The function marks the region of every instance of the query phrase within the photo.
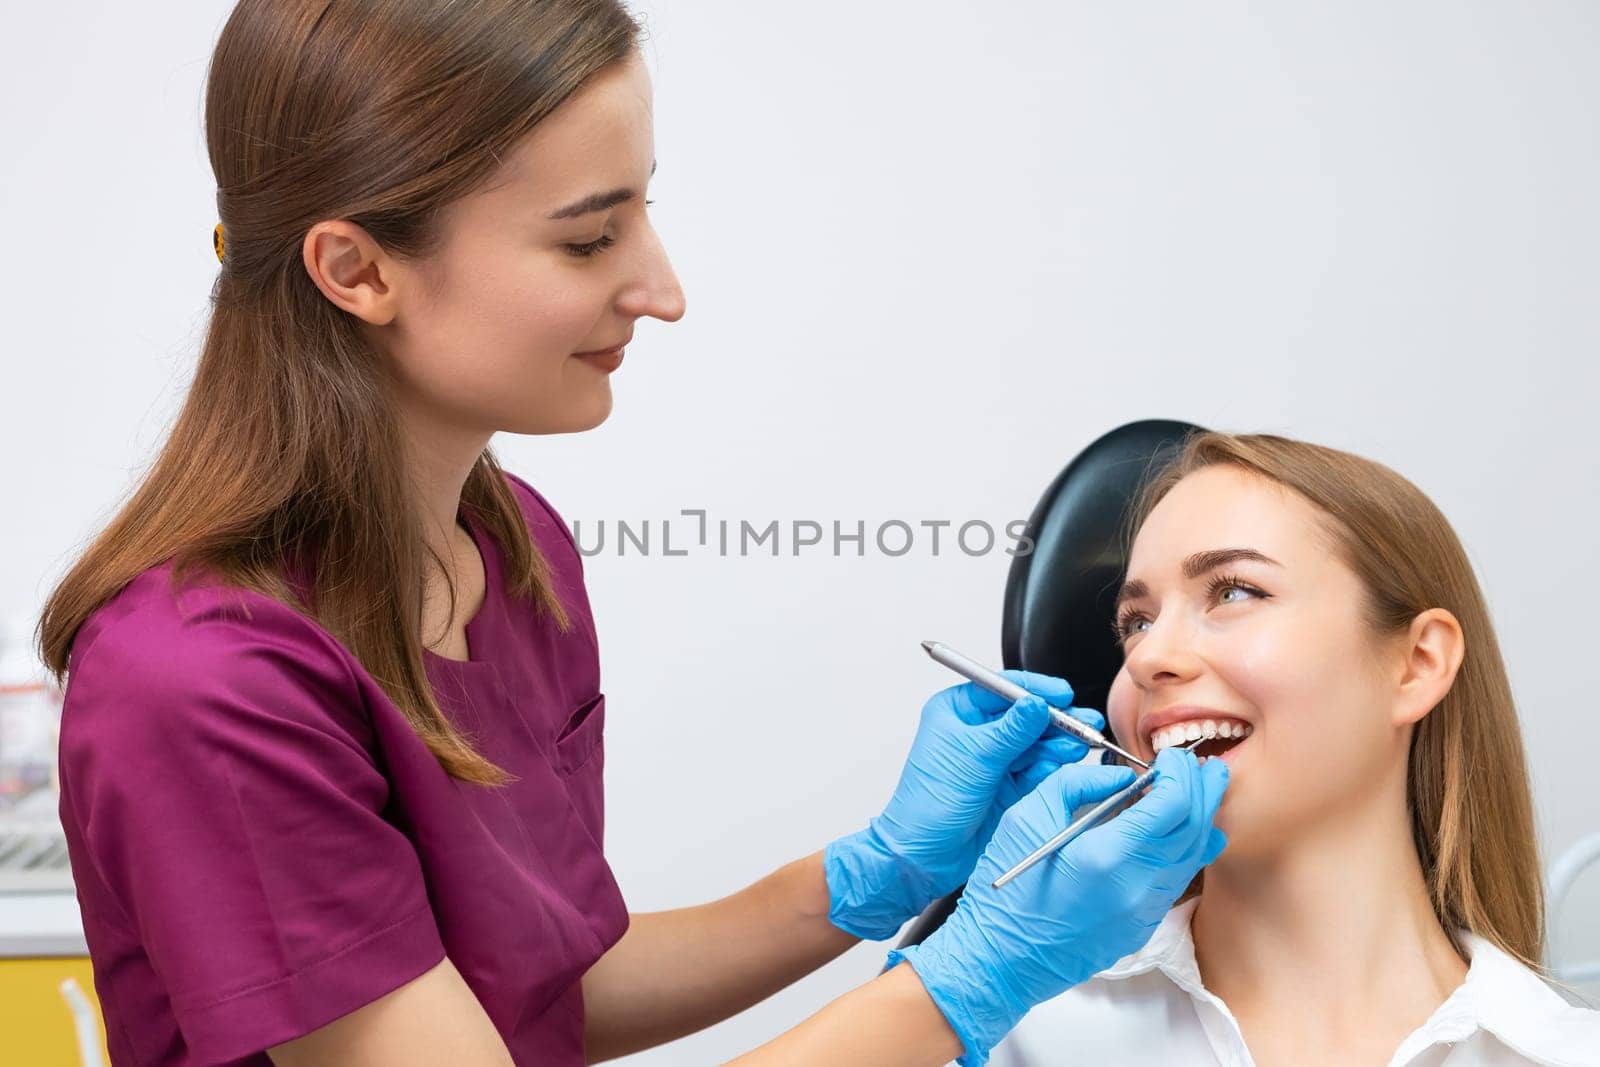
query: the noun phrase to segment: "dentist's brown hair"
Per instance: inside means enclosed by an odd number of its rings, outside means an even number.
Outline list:
[[[428,556],[449,574],[425,540],[392,400],[391,369],[348,313],[331,303],[310,278],[301,258],[305,234],[321,219],[348,219],[390,253],[426,266],[440,243],[442,209],[490,181],[514,144],[590,78],[634,52],[644,29],[618,0],[240,0],[222,30],[208,68],[204,124],[227,250],[211,294],[212,312],[189,393],[152,468],[48,598],[39,628],[42,659],[59,683],[69,667],[72,642],[86,618],[142,572],[175,556],[174,585],[197,566],[304,611],[344,644],[386,692],[451,776],[474,783],[503,785],[511,776],[476,751],[441,711],[427,682],[421,630]],[[461,508],[482,522],[502,552],[509,594],[568,629],[571,624],[495,455],[486,448],[465,480]],[[285,580],[284,565],[311,555],[317,562],[306,602]],[[196,231],[196,253],[214,259],[208,233]]]
[[[1465,655],[1449,692],[1412,730],[1406,788],[1412,835],[1437,918],[1453,943],[1461,927],[1478,934],[1541,974],[1545,939],[1543,883],[1524,748],[1510,684],[1486,602],[1465,550],[1447,519],[1423,492],[1392,469],[1354,454],[1278,436],[1196,432],[1147,480],[1130,513],[1127,545],[1162,498],[1184,477],[1203,468],[1223,464],[1241,468],[1293,490],[1317,507],[1343,562],[1357,575],[1366,590],[1365,615],[1377,637],[1400,634],[1425,610],[1441,607],[1454,615],[1464,634]]]

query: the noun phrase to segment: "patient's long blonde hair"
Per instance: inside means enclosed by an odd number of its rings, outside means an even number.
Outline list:
[[[1465,656],[1448,694],[1414,729],[1409,756],[1407,795],[1412,834],[1437,918],[1452,941],[1460,927],[1478,934],[1541,974],[1545,940],[1543,886],[1523,744],[1508,677],[1486,603],[1466,553],[1447,519],[1418,487],[1385,466],[1350,453],[1276,436],[1195,432],[1171,461],[1148,479],[1129,517],[1128,544],[1161,499],[1186,475],[1215,464],[1234,464],[1296,491],[1320,509],[1343,560],[1361,580],[1367,592],[1366,616],[1378,635],[1402,633],[1420,612],[1441,607],[1456,616],[1464,634]]]

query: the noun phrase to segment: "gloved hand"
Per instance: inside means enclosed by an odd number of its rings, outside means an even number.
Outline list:
[[[1068,709],[1074,692],[1063,679],[1010,669],[1003,675],[1036,695],[1014,704],[971,682],[947,688],[927,700],[902,775],[885,809],[863,830],[831,842],[824,850],[825,873],[830,893],[830,920],[842,929],[865,939],[885,939],[934,900],[964,883],[1004,811],[1062,765],[1081,760],[1087,751],[1085,743],[1050,723],[1047,703]],[[1094,710],[1071,708],[1071,715],[1099,729],[1105,718]]]
[[[991,1048],[1035,1005],[1083,981],[1144,945],[1198,870],[1212,861],[1226,846],[1225,836],[1210,824],[1226,787],[1227,766],[1216,758],[1201,766],[1192,753],[1171,747],[1158,755],[1154,765],[1159,775],[1149,791],[1130,809],[1086,832],[1000,889],[990,883],[1068,825],[1074,807],[1106,798],[1136,777],[1130,768],[1098,764],[1063,768],[1005,813],[951,917],[921,944],[889,952],[889,967],[907,959],[965,1046],[961,1067],[985,1064]]]

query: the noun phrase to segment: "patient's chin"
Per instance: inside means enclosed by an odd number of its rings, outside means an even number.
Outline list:
[[[1247,857],[1261,857],[1279,849],[1287,832],[1270,808],[1263,810],[1263,804],[1268,802],[1258,782],[1246,782],[1241,776],[1231,778],[1212,823],[1227,837],[1227,847],[1216,862],[1222,863]]]
[[[1213,865],[1246,864],[1271,864],[1277,859],[1287,856],[1303,843],[1306,820],[1276,804],[1259,789],[1244,788],[1235,793],[1231,785],[1212,823],[1227,836],[1227,846]]]

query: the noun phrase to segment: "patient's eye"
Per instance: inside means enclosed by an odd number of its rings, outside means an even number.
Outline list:
[[[1270,594],[1231,575],[1219,575],[1212,578],[1207,587],[1207,600],[1226,604],[1239,603],[1238,599],[1220,600],[1221,595],[1230,592],[1246,593],[1260,599],[1269,599]],[[1120,613],[1112,625],[1113,634],[1118,644],[1125,647],[1128,640],[1138,632],[1134,627],[1150,621],[1144,613],[1133,609],[1127,609]]]
[[[1112,626],[1115,639],[1119,645],[1125,645],[1127,640],[1131,635],[1131,628],[1141,621],[1148,621],[1143,613],[1131,610],[1125,610],[1119,614]]]
[[[1212,579],[1208,586],[1208,598],[1214,600],[1218,598],[1219,594],[1229,591],[1244,592],[1263,599],[1270,595],[1255,587],[1241,581],[1236,577],[1228,575],[1218,575]],[[1227,603],[1234,603],[1238,601],[1223,601]]]

